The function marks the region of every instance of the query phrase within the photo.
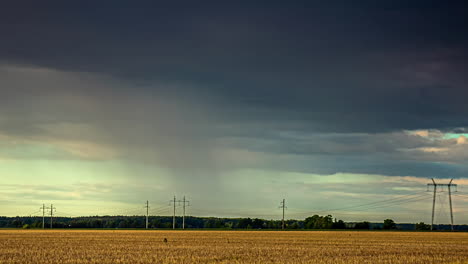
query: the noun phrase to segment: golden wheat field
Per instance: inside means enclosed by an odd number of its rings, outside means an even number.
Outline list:
[[[0,230],[0,263],[149,263],[468,263],[468,233],[428,233],[406,232],[361,232],[329,231],[175,231],[83,230],[75,231],[57,230]]]

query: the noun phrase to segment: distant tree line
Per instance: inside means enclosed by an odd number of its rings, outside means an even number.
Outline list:
[[[371,229],[375,230],[382,229],[429,230],[430,226],[422,222],[417,224],[401,224],[397,225],[393,220],[387,219],[382,223],[359,222],[349,223],[335,219],[330,215],[324,216],[314,215],[303,220],[286,220],[285,225],[286,229],[348,229],[367,230]],[[53,228],[102,228],[106,229],[131,228],[145,228],[145,216],[91,216],[89,217],[57,217],[53,218]],[[282,225],[282,220],[267,220],[256,218],[231,218],[199,217],[187,216],[185,219],[185,228],[191,229],[281,229]],[[0,217],[0,228],[42,228],[42,217],[21,217]],[[173,220],[171,216],[149,216],[149,228],[154,229],[172,229]],[[176,227],[181,229],[182,223],[182,217],[176,217]],[[50,218],[45,218],[45,228],[50,228]],[[457,226],[457,230],[468,230],[468,226]],[[438,226],[441,229],[449,229],[442,227]]]
[[[91,217],[54,217],[53,222],[53,228],[145,228],[145,216],[93,216]],[[199,217],[187,216],[185,219],[185,227],[191,229],[202,229],[206,228],[215,229],[282,229],[282,220],[267,220],[256,218],[231,218]],[[332,215],[324,216],[315,215],[304,220],[286,220],[285,225],[286,229],[347,229],[345,223],[341,220],[333,220]],[[0,228],[42,228],[42,217],[0,217]],[[166,229],[172,228],[173,224],[173,220],[171,216],[149,216],[149,228]],[[182,227],[182,217],[176,217],[176,228]],[[45,227],[50,228],[50,218],[45,217]]]
[[[93,216],[91,217],[57,217],[53,218],[53,227],[56,228],[145,228],[145,216]],[[185,227],[191,229],[202,229],[206,228],[211,229],[281,229],[282,225],[282,220],[267,220],[256,218],[231,218],[199,217],[187,216],[185,219]],[[332,221],[331,216],[320,216],[316,215],[305,220],[285,220],[285,227],[289,229],[346,229],[343,221]],[[42,217],[0,217],[0,228],[42,228]],[[170,216],[149,216],[149,228],[166,229],[172,228],[174,219]],[[181,229],[182,223],[182,217],[176,217],[176,227]],[[50,218],[45,217],[45,227],[50,228]]]

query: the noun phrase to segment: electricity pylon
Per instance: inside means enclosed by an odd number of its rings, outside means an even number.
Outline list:
[[[451,223],[451,228],[452,232],[454,230],[453,223],[453,212],[451,194],[451,188],[452,186],[457,187],[457,184],[453,184],[452,182],[453,180],[452,178],[448,184],[444,184],[436,183],[434,179],[432,178],[431,177],[432,183],[426,184],[429,186],[427,187],[432,186],[433,188],[433,202],[432,211],[431,226],[431,230],[433,230],[434,219],[435,211],[435,205],[437,188],[446,186],[448,188],[449,200],[450,211]]]

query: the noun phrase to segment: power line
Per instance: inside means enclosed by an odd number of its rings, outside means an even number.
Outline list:
[[[141,212],[141,207],[138,207],[134,208],[130,208],[122,210],[117,211],[112,214],[116,216],[120,215],[124,216],[135,215],[142,215]]]
[[[55,214],[57,218],[58,216],[63,217],[67,217],[72,218],[79,217],[79,216],[72,214],[62,211],[56,211]],[[65,215],[64,216],[60,216],[61,215]]]
[[[393,202],[380,205],[375,205],[370,207],[358,209],[353,211],[365,211],[374,209],[385,208],[394,206],[408,203],[412,202],[416,202],[424,200],[426,200],[429,198],[428,195],[421,195],[416,197],[408,198],[403,200],[395,201]]]
[[[396,201],[388,202],[384,204],[377,204],[366,207],[362,207],[358,209],[350,210],[347,211],[354,212],[361,212],[376,209],[385,208],[403,204],[407,203],[420,201],[425,200],[429,198],[428,195],[424,194],[425,195],[414,196],[416,197],[407,198]],[[306,215],[311,213],[295,213],[297,214],[292,214],[295,215]],[[339,214],[348,214],[350,213],[341,212],[341,210]],[[315,213],[318,214],[320,213]]]
[[[159,214],[163,212],[168,212],[168,208],[169,209],[167,206],[166,208],[157,210],[155,211],[151,211],[151,213],[155,215]]]
[[[150,209],[150,212],[154,214],[154,213],[166,210],[168,209],[168,206],[166,205],[164,206],[162,206],[155,208]]]
[[[415,198],[416,197],[411,197],[419,194],[426,193],[426,191],[423,191],[415,193],[401,196],[383,200],[367,203],[363,204],[344,207],[341,207],[323,210],[315,211],[309,211],[302,213],[297,213],[292,215],[296,215],[315,214],[319,214],[323,213],[340,211],[350,209],[364,207],[373,207],[377,206],[378,207],[382,206],[386,204],[390,204],[394,202],[397,202]],[[420,196],[415,196],[418,197]]]
[[[238,211],[230,210],[229,212],[223,211],[213,211],[211,210],[199,209],[196,208],[191,210],[194,212],[200,214],[220,214],[233,216],[234,215],[240,217],[253,217],[251,218],[258,217],[275,217],[278,215],[276,214],[253,214],[243,211]],[[209,215],[205,215],[203,216],[209,217]]]
[[[37,211],[36,211],[30,214],[31,218],[32,216],[37,217],[37,213],[38,214],[42,212],[39,210]]]

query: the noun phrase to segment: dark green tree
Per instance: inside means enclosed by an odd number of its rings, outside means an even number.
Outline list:
[[[297,221],[295,221],[287,227],[289,228],[287,229],[299,229],[300,227]]]
[[[338,220],[337,222],[335,218],[335,222],[332,224],[332,228],[335,229],[345,229],[346,227],[346,226],[343,220]]]
[[[359,222],[355,224],[354,229],[358,229],[363,230],[370,229],[370,223],[366,221],[362,222]]]
[[[304,220],[304,227],[307,229],[331,229],[333,226],[333,219],[331,215],[324,216],[314,215],[311,217],[309,217]]]
[[[391,219],[385,219],[383,225],[383,229],[388,230],[392,229],[396,229],[396,225],[394,221]]]
[[[430,230],[430,225],[423,223],[425,222],[421,222],[416,224],[415,225],[415,230]]]
[[[243,229],[248,228],[250,226],[251,229],[253,223],[252,219],[248,218],[243,218],[241,219],[240,219],[237,227]]]
[[[260,229],[263,228],[264,222],[264,220],[256,218],[252,221],[252,228],[256,229]]]

